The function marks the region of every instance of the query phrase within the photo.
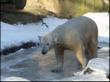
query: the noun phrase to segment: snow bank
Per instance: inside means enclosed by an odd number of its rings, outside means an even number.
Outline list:
[[[44,24],[43,26],[41,22],[37,23],[25,24],[27,25],[19,24],[12,25],[2,22],[1,23],[1,49],[3,49],[7,47],[9,47],[13,45],[21,45],[23,41],[24,42],[32,41],[37,42],[38,40],[38,36],[40,35],[44,35],[49,32],[51,31],[57,26],[67,21],[67,19],[59,19],[55,17],[48,17],[43,19],[45,23],[50,27],[47,28]]]
[[[24,25],[22,24],[17,24],[13,25],[2,22],[1,23],[1,49],[6,49],[4,48],[9,47],[14,45],[18,46],[16,45],[20,45],[23,43],[21,42],[26,42],[30,41],[37,42],[38,40],[38,36],[40,35],[44,35],[49,32],[50,32],[56,28],[57,26],[62,24],[66,22],[68,20],[66,19],[61,19],[54,17],[50,17],[50,16],[48,17],[43,19],[45,23],[49,26],[48,28],[40,22],[38,23],[33,23]],[[99,32],[99,36],[98,41],[101,42],[107,42],[108,44],[109,40],[109,14],[105,12],[103,13],[88,13],[83,15],[89,17],[95,21],[98,27]]]

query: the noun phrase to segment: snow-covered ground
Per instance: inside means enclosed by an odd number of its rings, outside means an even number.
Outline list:
[[[22,44],[22,42],[26,42],[30,41],[37,42],[38,40],[38,36],[41,35],[41,36],[46,34],[46,33],[50,32],[55,29],[58,25],[65,23],[68,20],[66,19],[62,19],[54,17],[50,17],[50,16],[48,17],[43,19],[45,23],[49,26],[48,28],[40,22],[36,23],[24,24],[26,25],[20,24],[15,24],[13,25],[2,22],[1,23],[1,49],[5,49],[6,47],[10,47],[14,45],[18,45],[17,46]],[[108,43],[109,41],[109,14],[105,12],[101,13],[94,13],[90,12],[92,13],[87,13],[83,15],[91,18],[96,22],[96,23],[98,27],[99,32],[99,36],[98,41],[100,42],[104,42]]]
[[[21,24],[15,24],[13,25],[2,22],[1,23],[1,49],[5,49],[6,47],[10,47],[14,45],[18,45],[17,46],[22,44],[22,42],[26,42],[31,41],[36,42],[38,41],[38,37],[40,34],[40,36],[45,34],[51,31],[57,26],[67,21],[67,19],[61,19],[54,17],[48,17],[43,19],[45,23],[50,27],[47,28],[44,24],[43,26],[41,22],[28,24],[25,25]]]

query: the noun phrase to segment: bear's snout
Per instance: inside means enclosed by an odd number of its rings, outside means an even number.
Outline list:
[[[42,50],[42,54],[45,54],[49,51],[46,50]]]
[[[46,54],[48,52],[42,51],[42,54]]]
[[[42,54],[46,54],[48,51],[48,47],[46,46],[45,45],[42,49]]]

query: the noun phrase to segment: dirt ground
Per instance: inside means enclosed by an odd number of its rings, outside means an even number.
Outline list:
[[[29,23],[40,21],[40,18],[47,16],[48,12],[47,10],[39,8],[38,6],[37,8],[37,4],[36,0],[27,0],[26,7],[25,5],[24,9],[18,10],[12,5],[8,4],[1,4],[1,8],[0,11],[1,9],[0,15],[1,13],[1,21],[12,24],[20,23],[19,22],[24,24]]]
[[[79,65],[75,57],[73,52],[71,51],[65,51],[64,66],[64,72],[60,73],[52,73],[51,70],[52,69],[55,67],[56,63],[54,52],[52,49],[48,54],[44,55],[42,55],[39,49],[35,48],[31,48],[31,49],[22,50],[18,51],[15,53],[10,54],[6,56],[2,56],[1,59],[1,79],[4,79],[4,77],[14,77],[12,76],[21,77],[27,79],[31,81],[45,81],[58,80],[71,77],[73,75],[73,71],[74,72],[80,71],[78,69]],[[108,57],[109,55],[109,49],[108,47],[106,48],[102,48],[99,50],[98,51],[98,56],[101,57]]]

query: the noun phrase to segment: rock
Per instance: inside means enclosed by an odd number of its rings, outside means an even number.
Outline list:
[[[94,58],[90,60],[85,68],[86,69],[84,69],[81,71],[74,73],[74,76],[72,77],[65,78],[58,80],[58,81],[109,81],[109,57],[104,58],[106,59],[102,58]],[[57,80],[55,80],[53,81],[57,81]]]
[[[84,68],[81,72],[77,72],[77,73],[73,75],[83,75],[87,73],[89,73],[90,70],[92,74],[96,74],[108,76],[109,74],[109,58],[104,58],[106,59],[102,58],[94,58],[90,60],[85,68],[85,70]]]

